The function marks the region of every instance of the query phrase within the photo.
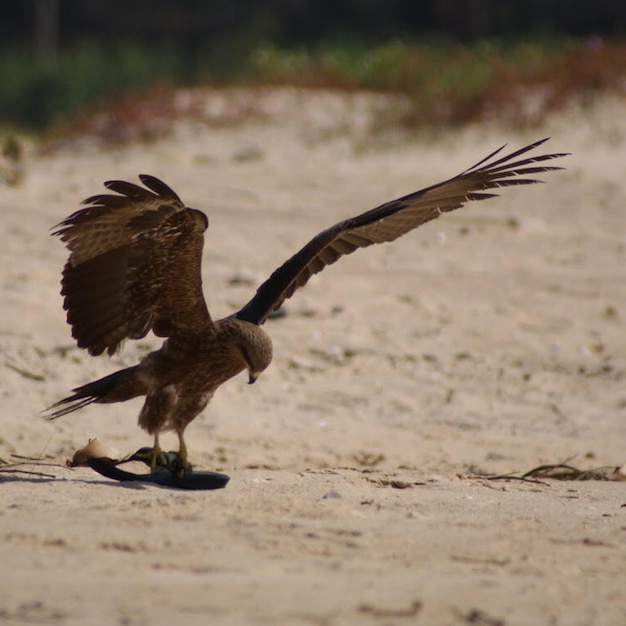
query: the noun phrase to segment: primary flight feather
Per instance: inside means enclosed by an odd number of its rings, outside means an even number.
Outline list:
[[[548,140],[544,139],[501,157],[503,146],[457,176],[389,202],[323,230],[269,276],[245,306],[231,316],[213,322],[202,293],[201,262],[207,218],[203,212],[186,207],[176,193],[158,178],[141,174],[142,187],[125,181],[111,181],[104,184],[113,194],[95,195],[83,201],[87,206],[60,222],[53,234],[60,237],[70,252],[62,277],[62,293],[68,321],[78,345],[93,355],[113,354],[125,339],[138,339],[150,332],[167,339],[160,349],[147,355],[137,364],[75,389],[73,394],[50,407],[49,418],[56,418],[93,403],[113,403],[144,395],[146,399],[138,423],[154,437],[152,467],[160,455],[159,432],[173,429],[179,437],[182,467],[188,465],[184,434],[186,426],[203,410],[220,384],[246,369],[252,383],[273,359],[271,339],[259,326],[315,274],[345,255],[374,244],[388,242],[470,201],[491,198],[497,188],[539,182],[533,175],[563,168],[545,163],[567,155],[563,153],[532,155],[527,154]]]

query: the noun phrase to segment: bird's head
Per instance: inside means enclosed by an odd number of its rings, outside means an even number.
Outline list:
[[[259,376],[269,365],[272,359],[272,344],[268,335],[258,325],[245,322],[239,322],[239,329],[237,345],[240,352],[249,376],[248,384],[253,384],[257,380]]]
[[[264,370],[268,367],[272,359],[272,345],[267,335],[263,332],[264,338],[268,341],[256,341],[246,346],[246,350],[244,354],[244,358],[249,377],[248,384],[253,384]]]

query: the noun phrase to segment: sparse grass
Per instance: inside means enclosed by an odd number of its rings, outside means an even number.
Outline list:
[[[0,57],[0,122],[28,128],[51,128],[98,134],[113,142],[155,137],[175,119],[201,117],[201,102],[178,106],[176,88],[183,85],[246,86],[288,85],[312,88],[371,91],[398,94],[410,98],[411,105],[390,114],[384,123],[409,127],[457,125],[489,118],[514,121],[519,125],[532,125],[573,101],[584,106],[592,103],[597,94],[614,92],[626,93],[626,41],[604,42],[596,39],[587,41],[509,44],[483,41],[470,47],[457,45],[389,43],[375,47],[355,46],[321,46],[314,50],[285,50],[261,45],[226,77],[207,77],[208,60],[199,54],[196,66],[187,62],[176,48],[146,50],[129,44],[103,50],[87,46],[62,54],[56,70],[37,70],[27,56],[9,52]],[[107,111],[108,124],[101,114]]]
[[[509,117],[523,124],[537,124],[546,114],[560,109],[574,99],[583,104],[589,104],[597,94],[616,91],[626,94],[626,42],[605,42],[595,39],[583,42],[564,42],[560,45],[536,43],[509,45],[493,42],[482,42],[472,47],[407,45],[397,42],[372,49],[326,49],[316,53],[301,51],[282,51],[269,47],[260,50],[253,58],[256,80],[271,84],[286,84],[310,87],[337,87],[347,89],[365,89],[409,95],[413,101],[412,114],[403,121],[409,125],[434,124],[456,125],[478,120],[491,116]]]

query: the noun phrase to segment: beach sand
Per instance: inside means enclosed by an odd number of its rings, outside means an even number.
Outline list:
[[[163,139],[112,147],[87,139],[62,144],[44,153],[27,150],[22,185],[0,188],[0,224],[2,229],[0,330],[2,419],[0,458],[24,454],[59,466],[28,463],[19,469],[50,474],[0,473],[0,621],[9,624],[237,624],[341,625],[345,624],[616,625],[626,624],[626,481],[486,480],[485,474],[522,473],[539,465],[565,462],[582,469],[622,465],[626,460],[626,100],[605,99],[589,110],[557,114],[540,128],[522,131],[496,124],[421,133],[384,129],[383,96],[278,89],[256,92],[206,92],[207,121],[177,122]],[[232,477],[225,490],[189,492],[111,482],[87,468],[64,468],[63,463],[92,437],[127,454],[152,441],[136,424],[141,401],[93,406],[49,423],[39,413],[77,386],[130,364],[161,342],[153,336],[127,344],[117,356],[93,358],[74,347],[58,291],[66,251],[49,230],[110,179],[136,180],[139,173],[155,174],[175,189],[186,203],[210,216],[203,262],[204,290],[214,319],[240,308],[269,273],[321,230],[337,221],[459,173],[505,143],[513,150],[548,134],[553,138],[540,150],[573,153],[560,162],[567,170],[541,175],[546,184],[504,190],[499,198],[471,204],[390,244],[359,251],[322,272],[285,304],[285,315],[265,325],[274,342],[274,362],[253,387],[242,375],[228,382],[186,432],[191,459],[197,468],[219,470]],[[255,114],[236,118],[237,105],[252,100]],[[175,447],[175,436],[164,435],[164,447]]]

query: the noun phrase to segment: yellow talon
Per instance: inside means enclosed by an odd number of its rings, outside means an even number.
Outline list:
[[[183,437],[183,434],[179,432],[178,434],[179,442],[179,450],[178,455],[180,464],[178,470],[177,468],[176,474],[180,477],[184,476],[189,466],[188,458],[188,454],[186,444]]]
[[[157,465],[167,466],[167,460],[163,452],[160,447],[159,442],[159,437],[157,432],[154,437],[154,444],[151,453],[150,463],[151,473],[155,474]]]

